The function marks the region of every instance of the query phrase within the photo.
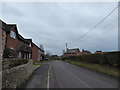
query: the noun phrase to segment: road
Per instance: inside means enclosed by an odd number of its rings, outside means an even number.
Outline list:
[[[0,90],[2,89],[2,71],[0,71]]]
[[[107,76],[103,75],[99,73],[94,72],[86,69],[81,68],[71,64],[61,61],[55,61],[51,63],[50,70],[51,68],[50,73],[50,88],[55,88],[53,87],[58,88],[117,88],[118,86],[118,82],[117,80],[113,80],[113,79]]]
[[[41,66],[37,69],[38,72],[34,71],[38,74],[32,73],[34,74],[32,78],[34,78],[27,82],[30,82],[29,83],[29,84],[27,83],[27,88],[29,88],[33,86],[35,88],[36,88],[35,84],[37,81],[37,88],[41,88],[42,84],[41,83],[40,77],[42,73],[40,74],[40,71],[44,72],[43,78],[44,77],[45,79],[44,75],[47,74],[49,75],[45,78],[47,79],[41,80],[43,81],[48,80],[47,81],[46,85],[42,85],[48,88],[118,88],[118,81],[109,77],[109,76],[104,75],[93,71],[78,67],[74,65],[61,61],[53,61],[48,63],[43,64],[43,66]],[[45,69],[41,68],[40,70],[40,67],[45,67],[43,68]],[[34,76],[39,75],[36,77]],[[45,70],[46,69],[48,70]]]
[[[47,87],[47,83],[48,71],[50,63],[51,62],[46,62],[48,63],[42,63],[42,65],[36,69],[34,70],[32,74],[29,78],[24,84],[17,88],[46,88]]]

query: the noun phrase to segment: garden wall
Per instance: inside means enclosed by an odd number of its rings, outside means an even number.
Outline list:
[[[2,77],[3,75],[2,80],[2,88],[15,88],[25,82],[25,79],[26,81],[31,74],[32,74],[33,70],[35,70],[38,66],[33,65],[33,61],[31,60],[29,60],[27,64],[20,65],[9,69],[7,69],[2,72]]]

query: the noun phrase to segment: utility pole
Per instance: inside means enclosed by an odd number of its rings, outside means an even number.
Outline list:
[[[68,48],[67,43],[66,42],[66,52]]]
[[[63,56],[65,54],[65,50],[63,48]]]
[[[120,13],[120,9],[119,4],[120,6],[120,0],[118,3],[118,33],[120,33],[120,17],[119,19]],[[120,50],[120,39],[118,39],[118,50]],[[118,35],[118,38],[120,38],[120,35]]]

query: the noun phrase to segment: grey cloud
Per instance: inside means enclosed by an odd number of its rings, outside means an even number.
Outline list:
[[[116,18],[117,18],[117,11],[116,11],[109,17],[103,22],[93,31],[84,38],[81,40],[78,39],[86,33],[92,28],[112,10],[117,6],[117,3],[97,3],[99,2],[93,3],[66,3],[47,3],[39,2],[41,3],[36,3],[32,2],[34,3],[4,3],[3,6],[3,20],[4,20],[10,23],[16,23],[18,26],[19,31],[24,37],[28,38],[32,38],[34,42],[38,45],[40,44],[44,44],[45,50],[49,51],[53,54],[62,54],[62,50],[65,49],[65,44],[66,42],[70,42],[72,43],[68,43],[68,47],[71,48],[75,48],[77,47],[81,49],[86,49],[92,51],[90,52],[95,52],[97,49],[105,51],[110,50],[117,50],[117,29],[118,31],[117,21],[116,21],[111,24],[107,26],[106,27],[107,24],[111,22]],[[74,43],[77,39],[79,41],[75,42]],[[105,28],[102,27],[106,26]]]
[[[9,15],[9,17],[15,17],[13,18],[17,17],[15,18],[19,17],[19,18],[25,14],[21,11],[21,10],[16,7],[15,9],[15,7],[11,5],[9,7],[9,3],[7,6],[6,3],[2,3],[2,15],[4,16]]]

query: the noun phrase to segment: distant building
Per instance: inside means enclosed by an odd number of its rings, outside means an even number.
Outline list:
[[[87,55],[92,54],[90,51],[82,49],[81,55]]]
[[[51,58],[54,59],[58,59],[59,58],[58,55],[51,55]]]
[[[55,55],[51,55],[51,59],[61,60],[62,58],[62,56]]]
[[[94,53],[97,54],[99,54],[103,52],[98,50]]]
[[[58,55],[51,55],[51,57],[58,57]]]
[[[64,56],[75,56],[80,55],[80,51],[79,48],[74,48],[76,49],[67,49],[67,50],[64,54]]]

